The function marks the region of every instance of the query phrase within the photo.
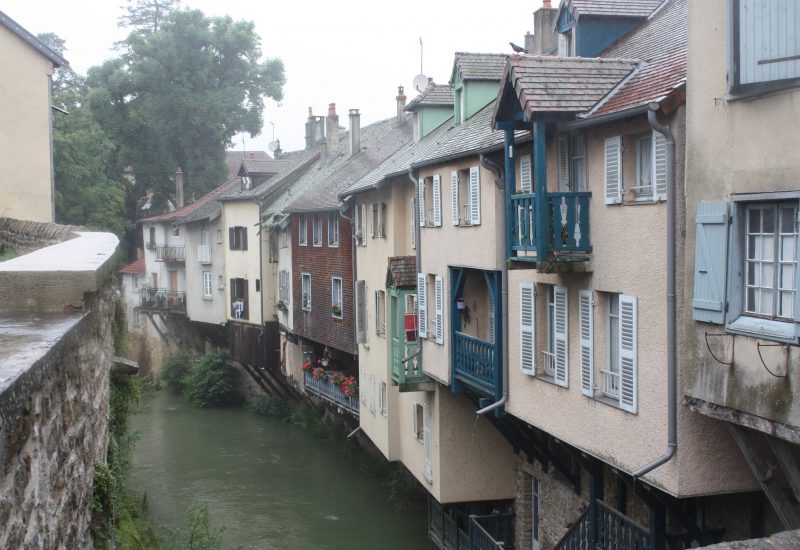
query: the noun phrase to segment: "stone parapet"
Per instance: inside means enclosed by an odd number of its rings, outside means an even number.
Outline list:
[[[73,238],[78,231],[87,231],[86,227],[32,221],[9,218],[0,218],[0,247],[9,250],[14,250],[19,254],[25,254],[37,249]]]

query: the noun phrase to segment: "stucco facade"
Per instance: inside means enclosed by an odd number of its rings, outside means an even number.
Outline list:
[[[187,316],[193,321],[214,324],[224,324],[226,320],[225,270],[224,265],[225,250],[223,246],[224,238],[220,217],[212,221],[205,220],[182,225],[186,246],[186,288]],[[210,286],[203,280],[210,277]]]
[[[262,313],[262,304],[260,295],[262,271],[261,264],[261,237],[258,224],[260,219],[258,203],[252,200],[230,200],[222,202],[222,219],[225,280],[225,311],[226,319],[248,324],[259,325],[263,324]],[[231,279],[243,280],[247,290],[248,301],[245,305],[246,314],[237,319],[232,308],[233,300],[231,286]],[[246,233],[247,249],[233,248],[230,238],[232,228],[243,228]]]

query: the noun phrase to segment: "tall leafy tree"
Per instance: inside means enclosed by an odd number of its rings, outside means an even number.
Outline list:
[[[163,22],[170,13],[179,7],[181,0],[127,0],[127,6],[125,6],[125,14],[119,18],[119,26],[132,28],[136,32],[147,35],[156,33]]]
[[[177,10],[171,12],[154,33],[132,32],[126,40],[123,55],[89,71],[88,83],[93,88],[90,99],[93,113],[117,146],[117,164],[134,166],[139,193],[149,188],[156,193],[156,202],[162,205],[173,191],[171,177],[178,165],[185,175],[186,196],[201,195],[223,182],[226,172],[224,161],[225,150],[237,132],[259,133],[263,124],[264,97],[282,100],[284,77],[283,63],[276,58],[261,62],[260,40],[252,22],[235,21],[228,17],[208,17],[198,10]]]

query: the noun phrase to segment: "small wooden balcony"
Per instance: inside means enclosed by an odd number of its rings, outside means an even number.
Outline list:
[[[185,247],[183,246],[160,245],[156,247],[156,261],[173,262],[185,262]]]
[[[461,382],[482,394],[492,398],[501,386],[501,366],[499,362],[499,355],[496,344],[456,331],[454,335],[453,349],[454,363],[454,376]]]
[[[392,337],[392,381],[398,384],[400,392],[421,391],[429,388],[432,381],[428,376],[423,373],[422,366],[421,355],[418,354],[414,355],[417,350],[417,343],[412,341],[408,342],[401,337]]]
[[[313,394],[355,416],[359,417],[359,394],[349,395],[346,393],[326,375],[316,379],[311,371],[304,371],[304,386],[306,391]]]

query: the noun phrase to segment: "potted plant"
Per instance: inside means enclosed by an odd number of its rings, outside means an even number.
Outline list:
[[[336,304],[332,305],[332,315],[335,317],[342,317],[342,312],[341,308],[339,304]]]

